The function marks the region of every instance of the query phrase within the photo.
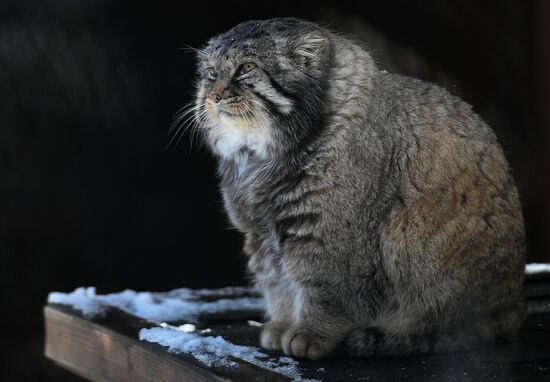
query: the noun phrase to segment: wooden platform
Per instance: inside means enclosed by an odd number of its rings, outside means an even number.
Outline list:
[[[233,359],[240,367],[208,368],[189,355],[169,353],[163,346],[138,340],[139,329],[153,327],[157,324],[139,318],[115,308],[108,310],[107,314],[87,320],[80,312],[66,305],[50,304],[45,307],[46,344],[45,351],[47,357],[59,365],[87,379],[94,381],[187,381],[191,382],[214,381],[290,381],[288,377],[238,359]],[[309,361],[300,361],[303,377],[325,381],[526,381],[550,381],[550,278],[546,276],[535,276],[526,281],[525,295],[531,313],[516,338],[493,343],[471,352],[389,359],[334,359],[317,362]],[[249,312],[247,316],[236,314],[225,316],[220,314],[202,317],[198,321],[197,326],[213,330],[208,335],[220,335],[235,344],[258,346],[258,327],[249,325],[247,319],[259,319],[258,315]]]

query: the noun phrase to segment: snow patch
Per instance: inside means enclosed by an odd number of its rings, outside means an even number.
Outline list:
[[[546,273],[550,273],[550,263],[532,263],[526,265],[525,273],[530,275],[535,274]]]
[[[252,320],[248,320],[247,322],[249,326],[256,327],[261,327],[264,325],[260,322],[259,322]]]
[[[48,303],[56,303],[69,305],[81,311],[85,317],[89,317],[103,314],[106,308],[105,303],[97,299],[96,298],[96,291],[94,287],[90,287],[86,288],[78,288],[71,293],[51,292],[48,297]]]
[[[267,368],[287,376],[297,382],[321,382],[318,380],[302,378],[297,361],[289,357],[270,358],[267,354],[263,353],[254,347],[237,345],[227,341],[220,336],[213,337],[208,335],[204,337],[193,333],[188,333],[168,327],[154,327],[156,328],[141,329],[139,333],[140,340],[156,343],[161,345],[167,347],[170,352],[190,354],[200,362],[209,367],[238,367],[238,363],[232,360],[228,357],[235,357],[261,367]]]
[[[94,287],[81,287],[69,293],[53,292],[48,295],[48,302],[69,305],[78,310],[87,318],[104,315],[110,307],[116,307],[139,317],[159,323],[160,327],[141,329],[139,339],[159,344],[168,347],[169,351],[187,353],[208,367],[236,367],[240,365],[229,357],[234,357],[274,371],[287,376],[296,382],[321,382],[317,380],[302,378],[298,366],[298,362],[289,357],[271,357],[254,347],[232,344],[220,336],[202,336],[212,331],[211,329],[197,330],[195,325],[188,323],[178,326],[169,325],[164,321],[195,321],[199,315],[235,311],[260,311],[264,309],[263,298],[257,297],[223,298],[237,295],[246,296],[254,296],[254,291],[244,287],[234,287],[212,290],[204,289],[200,290],[180,289],[165,293],[139,292],[128,290],[117,293],[99,295]],[[213,301],[201,301],[200,298],[221,297],[221,299]],[[249,321],[250,326],[261,326],[261,322]]]
[[[82,312],[84,316],[88,318],[101,315],[110,307],[116,307],[142,318],[157,322],[170,321],[194,321],[202,314],[209,314],[236,311],[260,311],[264,309],[263,299],[256,297],[224,298],[214,301],[198,301],[199,298],[212,295],[221,296],[229,296],[239,293],[251,292],[249,288],[226,288],[218,290],[202,290],[178,289],[167,293],[139,292],[128,290],[117,293],[98,295],[94,287],[78,288],[70,293],[53,292],[48,295],[48,303],[56,303],[69,305]]]

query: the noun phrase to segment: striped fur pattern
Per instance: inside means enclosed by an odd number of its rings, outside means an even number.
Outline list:
[[[467,104],[436,85],[378,70],[367,51],[353,40],[306,21],[286,18],[244,23],[212,39],[198,53],[198,92],[192,112],[206,143],[219,158],[219,173],[226,210],[233,225],[244,234],[249,270],[265,296],[268,311],[260,342],[264,348],[279,349],[292,356],[319,359],[341,351],[353,356],[392,355],[463,350],[518,328],[525,316],[521,295],[525,249],[522,213],[516,187],[502,151],[491,129]]]

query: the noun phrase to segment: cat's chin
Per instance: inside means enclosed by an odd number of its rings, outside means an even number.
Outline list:
[[[218,112],[219,117],[223,116],[225,118],[230,118],[239,119],[239,115],[238,114],[224,109],[220,109]]]
[[[228,115],[224,116],[220,114],[218,124],[212,127],[210,133],[212,145],[216,153],[225,160],[235,160],[241,157],[243,151],[250,152],[254,152],[256,156],[264,159],[268,159],[268,151],[272,140],[270,132],[268,128],[254,125],[250,120],[246,120],[238,116],[233,117]]]

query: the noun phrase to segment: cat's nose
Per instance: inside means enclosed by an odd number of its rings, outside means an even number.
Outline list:
[[[222,97],[217,93],[211,93],[210,96],[211,100],[215,102],[215,103],[219,103],[221,101]]]

